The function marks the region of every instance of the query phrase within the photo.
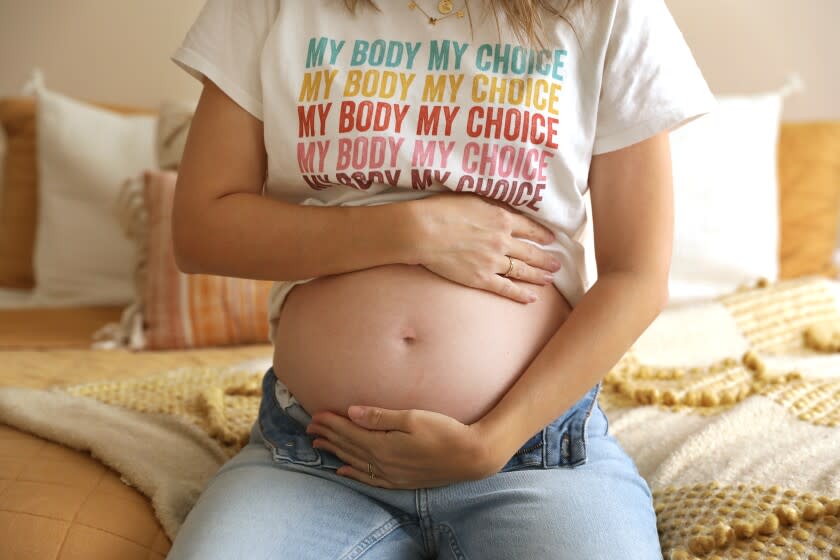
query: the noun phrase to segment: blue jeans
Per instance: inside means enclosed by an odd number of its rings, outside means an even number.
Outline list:
[[[330,452],[310,446],[317,436],[304,433],[311,416],[296,402],[283,409],[275,397],[275,374],[270,367],[263,379],[263,394],[258,417],[247,445],[215,474],[186,518],[167,557],[171,560],[201,559],[382,560],[423,559],[496,560],[533,559],[606,560],[662,560],[652,497],[649,487],[616,439],[608,433],[608,420],[597,400],[600,382],[568,410],[525,442],[498,473],[480,480],[453,483],[446,486],[406,490],[375,487],[334,473],[343,462]]]

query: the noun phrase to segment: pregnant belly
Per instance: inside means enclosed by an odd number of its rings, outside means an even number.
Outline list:
[[[275,333],[273,365],[275,373],[310,415],[325,409],[344,416],[350,404],[371,405],[394,409],[416,408],[441,412],[469,425],[489,412],[521,375],[571,312],[568,302],[552,284],[544,286],[513,280],[535,292],[539,298],[536,302],[524,304],[490,292],[451,282],[418,265],[390,264],[342,274],[326,276],[292,287],[283,304]]]

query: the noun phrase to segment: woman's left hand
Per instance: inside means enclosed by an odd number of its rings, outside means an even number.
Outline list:
[[[361,407],[353,406],[348,409],[349,418],[329,411],[319,411],[313,415],[307,433],[321,436],[313,441],[313,447],[331,452],[346,464],[336,472],[373,486],[398,489],[411,489],[443,486],[454,482],[484,478],[494,473],[495,462],[491,459],[478,423],[466,425],[445,414],[420,409],[394,410],[368,406]],[[371,478],[368,473],[368,461],[371,465],[375,477]],[[352,415],[358,408],[362,411],[357,419]]]

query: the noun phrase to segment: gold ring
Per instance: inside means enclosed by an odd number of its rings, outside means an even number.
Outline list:
[[[368,469],[368,473],[371,479],[375,478],[375,474],[374,474],[372,466],[370,462],[368,462],[367,465]]]
[[[509,267],[507,271],[503,274],[504,277],[508,277],[508,274],[512,271],[513,267],[513,261],[511,256],[507,255],[509,259]]]

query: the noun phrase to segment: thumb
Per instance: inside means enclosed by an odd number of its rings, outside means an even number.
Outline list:
[[[398,430],[408,432],[407,425],[408,410],[394,410],[377,407],[363,406],[354,406],[348,407],[348,417],[355,423],[368,429],[377,430]]]

